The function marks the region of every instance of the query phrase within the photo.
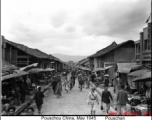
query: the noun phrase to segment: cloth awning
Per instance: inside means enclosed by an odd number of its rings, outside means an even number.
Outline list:
[[[47,68],[42,71],[48,72],[46,71],[52,71],[56,70],[51,68]]]
[[[133,76],[137,77],[142,75],[150,71],[148,70],[139,70],[132,72],[127,75],[129,76]]]
[[[131,70],[136,69],[141,67],[141,65],[132,65],[128,66],[124,68],[123,68],[121,73],[130,73]]]
[[[130,65],[130,66],[133,65],[137,65],[137,63],[117,63],[117,68],[118,66],[117,72],[121,73],[123,68]]]
[[[92,71],[88,68],[80,66],[79,68],[83,70]]]
[[[36,73],[41,72],[45,69],[39,68],[33,68],[28,71],[26,72],[31,73]]]
[[[35,68],[38,64],[39,63],[36,63],[29,65],[25,67],[20,68],[20,70],[25,71],[27,71],[33,68],[34,66]]]
[[[107,69],[104,68],[97,68],[92,72],[103,71]]]
[[[17,77],[25,75],[29,74],[28,73],[24,71],[16,70],[15,70],[13,74],[9,74],[9,75],[2,76],[2,81],[8,79]]]
[[[133,82],[137,82],[146,81],[152,81],[151,78],[151,71],[148,72],[134,79]]]
[[[108,66],[104,68],[107,69],[105,70],[112,68],[114,66]]]

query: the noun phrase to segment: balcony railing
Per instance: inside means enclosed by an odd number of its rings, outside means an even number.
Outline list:
[[[143,51],[142,54],[142,60],[147,61],[151,61],[151,50],[146,50],[148,51]]]

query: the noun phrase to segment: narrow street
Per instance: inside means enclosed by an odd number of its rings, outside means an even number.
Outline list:
[[[66,92],[63,88],[62,96],[59,98],[58,98],[53,94],[53,90],[51,88],[48,92],[47,95],[44,99],[44,105],[43,103],[41,114],[44,115],[90,115],[90,105],[87,104],[88,95],[90,90],[85,88],[84,88],[81,93],[78,87],[78,82],[76,79],[76,84],[75,86],[70,92],[66,93]],[[96,109],[96,115],[103,115],[102,111],[100,109],[100,105],[98,105]],[[38,113],[36,108],[35,111],[35,115],[39,114]]]

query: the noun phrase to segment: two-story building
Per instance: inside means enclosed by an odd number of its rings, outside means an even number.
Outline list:
[[[24,67],[34,63],[38,63],[38,67],[41,68],[52,68],[53,64],[53,62],[57,62],[56,61],[54,56],[51,57],[47,54],[37,49],[30,48],[22,44],[19,44],[8,40],[3,37],[5,36],[2,36],[2,60],[7,61],[19,67]],[[53,68],[57,69],[56,67]]]
[[[151,27],[152,22],[150,21],[147,25],[147,27],[142,30],[144,31],[140,33],[140,40],[136,42],[135,41],[135,45],[136,51],[135,49],[136,53],[135,53],[136,55],[136,59],[134,60],[142,65],[147,66],[151,66],[151,29],[152,25]]]
[[[91,68],[89,69],[96,70],[98,68],[107,68],[109,66],[113,66],[109,69],[108,73],[110,76],[110,81],[114,78],[117,71],[117,63],[131,63],[135,58],[135,46],[134,41],[130,40],[126,41],[120,44],[118,44],[115,42],[112,43],[112,44],[105,48],[97,52],[91,56],[88,57],[90,62],[90,66]]]

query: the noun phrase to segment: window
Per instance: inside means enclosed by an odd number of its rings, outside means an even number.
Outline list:
[[[144,50],[148,50],[148,40],[144,40]]]

